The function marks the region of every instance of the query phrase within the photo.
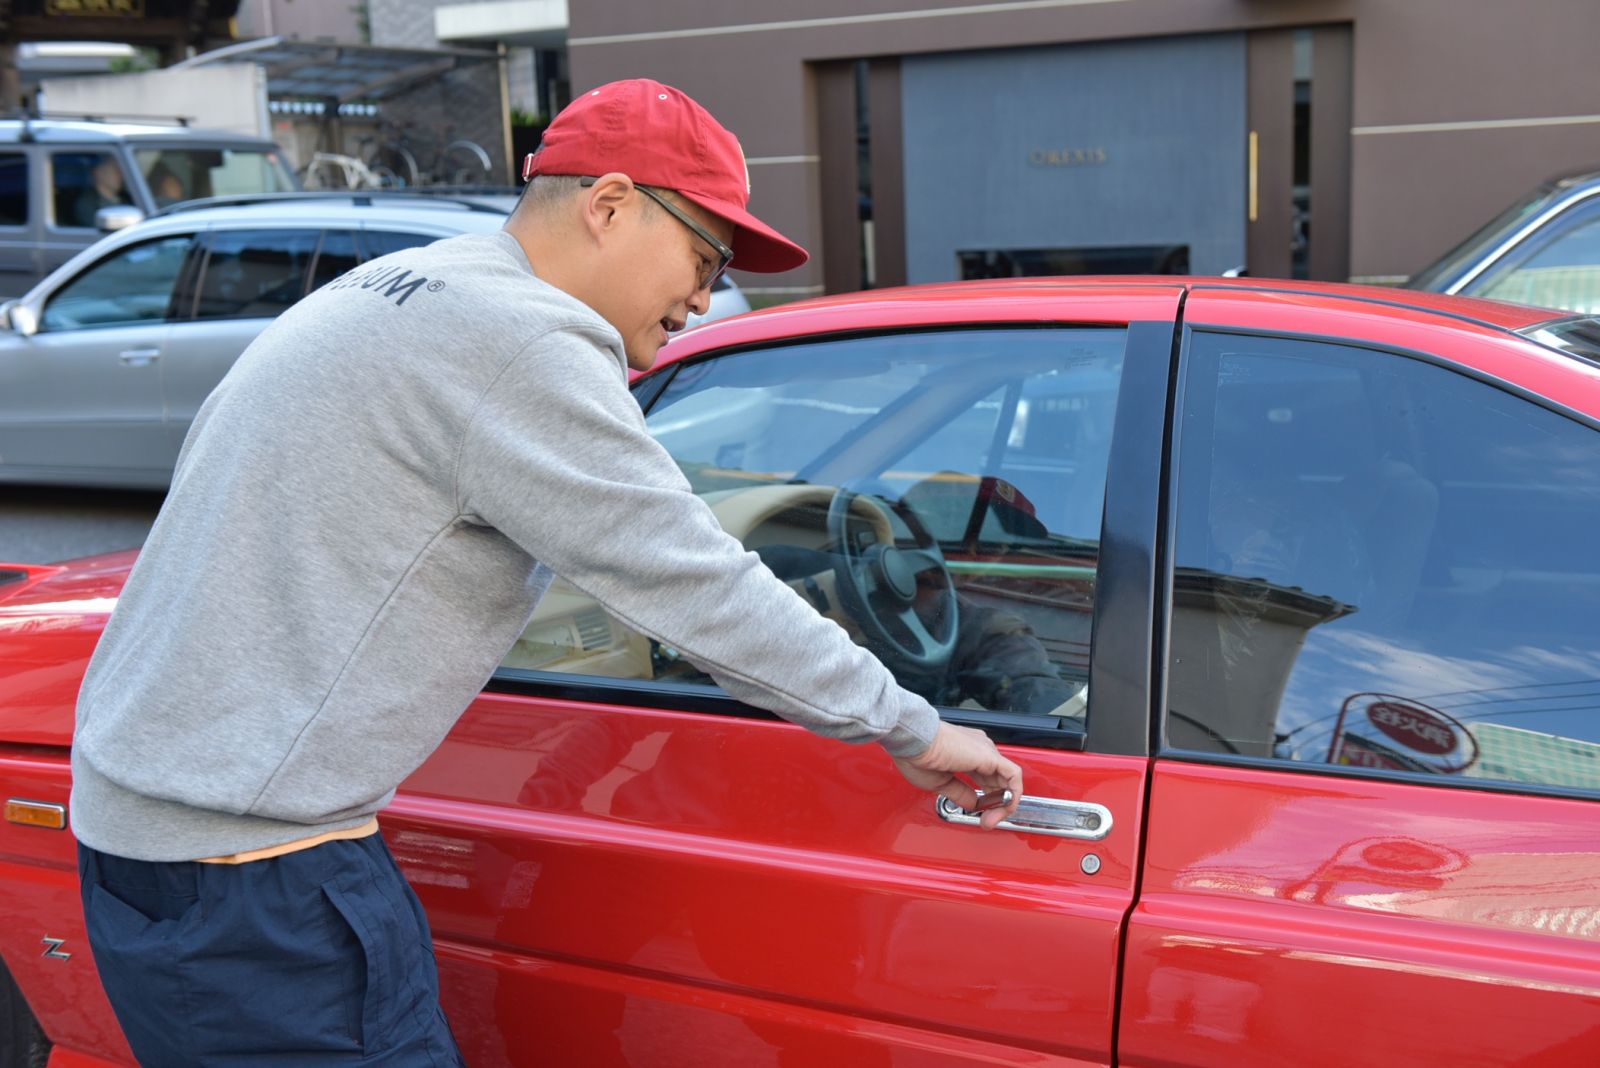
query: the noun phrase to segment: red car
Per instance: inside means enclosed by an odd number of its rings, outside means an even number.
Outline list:
[[[553,587],[497,676],[383,816],[384,833],[431,914],[448,1013],[470,1064],[813,1065],[1600,1065],[1600,403],[1600,322],[1517,306],[1399,291],[1267,281],[1124,279],[940,285],[810,302],[711,325],[682,337],[635,387],[649,423],[729,530],[957,722],[985,728],[1026,768],[1028,796],[1014,821],[988,833],[905,784],[879,751],[822,740],[725,696],[674,649],[636,635],[573,587]],[[48,1040],[55,1066],[128,1062],[83,934],[65,811],[73,704],[81,673],[132,560],[131,552],[0,574],[0,920],[2,1065],[21,1064]]]

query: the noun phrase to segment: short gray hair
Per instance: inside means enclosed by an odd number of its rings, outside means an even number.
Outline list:
[[[570,197],[582,187],[578,184],[583,180],[577,174],[540,174],[528,183],[528,189],[523,195],[523,200],[537,208],[545,208]]]
[[[526,210],[536,214],[541,214],[556,207],[577,193],[582,187],[582,176],[564,175],[537,175],[526,184],[514,211]],[[654,210],[656,205],[645,197],[644,209],[647,214]]]
[[[581,178],[577,176],[561,175],[538,175],[529,181],[522,194],[517,209],[527,208],[537,212],[550,208],[572,196],[580,187]]]

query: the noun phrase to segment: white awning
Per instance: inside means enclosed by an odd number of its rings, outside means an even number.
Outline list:
[[[440,42],[503,42],[510,45],[547,49],[565,49],[569,21],[567,0],[477,0],[473,2],[451,4],[434,10],[435,34]]]

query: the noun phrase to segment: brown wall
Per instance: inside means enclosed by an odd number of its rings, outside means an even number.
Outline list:
[[[626,0],[570,5],[569,50],[574,91],[620,77],[649,76],[676,85],[699,99],[739,136],[752,163],[753,208],[818,252],[822,231],[815,90],[810,65],[819,61],[1288,26],[1343,24],[1352,26],[1350,273],[1355,277],[1407,275],[1429,261],[1524,190],[1559,170],[1600,162],[1600,121],[1528,126],[1525,120],[1600,115],[1600,66],[1591,59],[1600,18],[1596,0],[1525,0],[1521,3],[1470,4],[1457,0],[1077,0],[990,3],[981,13],[939,13],[981,6],[970,0],[808,0],[801,14],[789,0]],[[794,292],[821,291],[820,256],[782,277],[743,277],[740,282]],[[1388,127],[1490,121],[1514,123],[1504,127],[1420,131]]]

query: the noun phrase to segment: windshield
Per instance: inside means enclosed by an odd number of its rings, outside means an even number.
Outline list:
[[[135,150],[139,168],[158,206],[207,197],[292,191],[297,187],[276,150],[248,148],[196,148],[149,148]]]
[[[1456,276],[1471,265],[1525,219],[1541,207],[1556,188],[1555,184],[1547,182],[1517,201],[1430,266],[1419,272],[1406,282],[1406,288],[1428,291],[1441,291],[1454,281]]]

